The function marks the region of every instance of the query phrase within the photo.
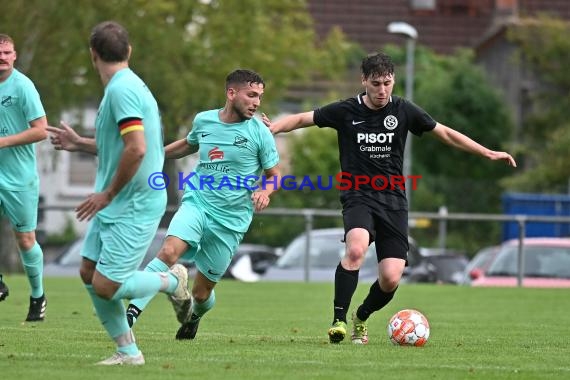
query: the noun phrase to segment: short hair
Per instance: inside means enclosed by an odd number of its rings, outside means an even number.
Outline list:
[[[113,21],[105,21],[95,26],[92,31],[89,42],[90,46],[104,62],[113,63],[128,61],[129,51],[129,39],[127,30],[121,25]]]
[[[247,84],[251,85],[252,83],[261,84],[265,88],[265,84],[263,78],[257,73],[251,70],[245,69],[237,69],[227,75],[226,80],[226,90],[234,85],[239,84]]]
[[[12,43],[10,44],[15,45],[14,41],[13,40],[9,35],[5,34],[0,34],[0,44],[3,43]]]
[[[374,53],[370,54],[362,60],[361,69],[362,74],[365,79],[375,75],[379,76],[383,76],[390,75],[394,74],[394,65],[391,57],[384,53],[380,52],[381,53]]]

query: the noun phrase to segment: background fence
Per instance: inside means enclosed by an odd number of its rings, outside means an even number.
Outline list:
[[[570,217],[564,216],[516,215],[492,214],[460,213],[448,213],[446,207],[441,207],[438,213],[428,212],[409,212],[409,218],[410,224],[421,224],[425,221],[438,221],[439,248],[445,249],[447,237],[447,225],[449,221],[482,222],[515,222],[518,226],[518,231],[517,280],[518,286],[522,286],[522,281],[524,270],[524,265],[523,261],[524,253],[524,248],[523,241],[526,234],[526,227],[529,222],[546,223],[570,223]],[[307,234],[305,254],[308,255],[311,249],[311,237],[310,232],[313,228],[314,217],[334,217],[338,218],[341,214],[341,210],[305,209],[290,209],[270,208],[263,211],[264,215],[287,216],[300,216],[304,218],[305,230]],[[309,278],[309,273],[310,269],[307,264],[305,267],[305,279]],[[305,263],[309,263],[308,257],[305,257]]]
[[[521,286],[524,270],[523,265],[524,249],[523,240],[526,235],[526,231],[528,223],[539,223],[570,224],[570,216],[547,216],[522,214],[518,215],[463,213],[448,213],[446,207],[441,207],[438,212],[409,212],[410,226],[416,226],[437,223],[438,243],[439,248],[445,249],[447,245],[447,237],[448,225],[449,221],[478,222],[515,223],[518,227],[518,278],[518,285]],[[299,209],[269,208],[263,211],[263,215],[267,216],[290,217],[302,217],[304,225],[304,230],[307,234],[305,252],[307,256],[305,260],[305,278],[308,279],[310,270],[308,256],[312,245],[310,231],[314,229],[314,221],[316,217],[340,218],[342,214],[340,210],[328,209]],[[40,216],[47,211],[74,211],[69,207],[40,205]],[[177,207],[169,207],[166,214],[171,216],[176,211]],[[41,220],[38,226],[38,235],[42,236],[42,223],[46,222]],[[167,227],[170,217],[163,219],[162,225]],[[9,229],[2,229],[4,237],[9,233]],[[1,258],[3,260],[9,259],[7,257]]]

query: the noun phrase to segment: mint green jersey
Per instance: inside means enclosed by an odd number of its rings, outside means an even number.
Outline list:
[[[164,213],[166,205],[166,190],[155,190],[148,185],[149,176],[156,172],[163,172],[164,152],[162,131],[160,115],[157,103],[151,92],[142,80],[128,67],[115,73],[105,88],[105,93],[98,110],[95,125],[95,136],[99,161],[95,184],[95,191],[100,192],[106,189],[111,183],[117,171],[124,146],[119,127],[120,122],[134,118],[142,119],[146,145],[146,152],[143,160],[136,174],[123,188],[108,206],[98,212],[97,216],[104,222],[112,222],[130,220],[144,223],[154,221],[161,217]]]
[[[46,115],[38,92],[30,79],[14,68],[12,73],[4,82],[0,83],[0,137],[3,137],[20,133],[30,128],[29,122]],[[33,189],[39,185],[36,163],[35,143],[0,149],[0,189],[15,191],[21,191]]]
[[[199,161],[192,173],[185,173],[185,190],[183,201],[191,199],[204,207],[206,213],[211,215],[216,221],[229,229],[239,232],[247,232],[253,215],[253,206],[251,200],[251,194],[257,186],[262,186],[261,181],[263,170],[271,168],[278,164],[279,158],[274,139],[268,128],[256,118],[230,124],[222,122],[219,117],[219,109],[201,112],[195,117],[192,130],[187,137],[187,142],[191,145],[199,145]]]

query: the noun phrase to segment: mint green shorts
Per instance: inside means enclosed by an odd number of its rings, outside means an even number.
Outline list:
[[[226,271],[237,248],[243,238],[244,233],[231,230],[223,226],[206,213],[203,206],[196,204],[189,200],[185,200],[182,204],[170,222],[167,235],[174,236],[186,242],[191,247],[182,255],[184,259],[195,263],[198,271],[212,282],[219,282]]]
[[[38,205],[39,197],[39,190],[37,187],[32,190],[18,191],[0,190],[0,217],[5,214],[9,220],[12,227],[15,231],[22,232],[27,232],[34,231],[37,226]]]
[[[85,258],[97,263],[95,269],[108,279],[118,283],[123,283],[137,271],[157,231],[159,221],[150,223],[132,223],[123,222],[105,223],[96,217],[91,221],[86,234],[80,254]]]

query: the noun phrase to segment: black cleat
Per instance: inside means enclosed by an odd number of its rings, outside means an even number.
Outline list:
[[[44,293],[41,297],[37,298],[30,297],[30,302],[29,311],[27,316],[26,321],[30,322],[43,321],[45,317],[47,304],[47,300]]]
[[[3,282],[3,278],[1,274],[0,275],[0,301],[2,301],[6,299],[6,298],[9,294],[9,289],[7,285]]]
[[[185,340],[189,339],[191,340],[195,338],[198,329],[199,323],[201,318],[196,318],[198,319],[191,318],[190,321],[183,323],[181,327],[178,330],[176,334],[176,339],[179,340]]]
[[[139,315],[143,312],[139,308],[132,304],[129,304],[127,309],[126,312],[126,316],[129,327],[132,328],[135,323],[139,317]]]

